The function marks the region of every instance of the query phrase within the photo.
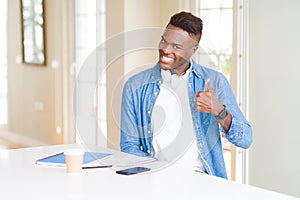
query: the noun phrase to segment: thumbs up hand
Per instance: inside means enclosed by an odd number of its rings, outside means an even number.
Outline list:
[[[210,79],[207,79],[205,82],[205,91],[198,92],[196,95],[195,99],[196,103],[196,107],[198,111],[206,113],[210,113],[216,116],[224,109],[223,104],[218,100],[213,88],[210,85]]]

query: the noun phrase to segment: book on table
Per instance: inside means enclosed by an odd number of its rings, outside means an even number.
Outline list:
[[[109,153],[90,152],[84,152],[83,163],[83,167],[89,167],[100,166],[104,166],[104,165],[101,161],[101,159],[113,155]],[[55,154],[35,160],[37,165],[48,166],[53,166],[64,167],[66,166],[66,162],[64,153],[62,152]]]

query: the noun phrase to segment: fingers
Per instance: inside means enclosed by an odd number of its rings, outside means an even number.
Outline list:
[[[210,112],[211,108],[211,93],[206,91],[204,92],[199,92],[196,94],[195,101],[196,107],[198,111],[205,112]]]
[[[212,109],[213,101],[212,103],[213,99],[212,96],[214,95],[214,91],[212,87],[210,85],[210,80],[208,77],[205,82],[205,91],[202,91],[197,93],[195,98],[196,102],[196,109],[201,112],[210,113]]]
[[[200,112],[209,113],[211,112],[211,110],[208,106],[208,108],[204,106],[196,105],[196,109]]]

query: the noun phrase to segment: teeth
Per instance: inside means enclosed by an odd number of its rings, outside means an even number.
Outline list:
[[[167,57],[163,56],[162,59],[163,62],[168,63],[172,62],[174,59],[172,58]]]

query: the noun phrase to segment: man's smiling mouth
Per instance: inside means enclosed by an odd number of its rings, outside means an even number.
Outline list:
[[[160,61],[166,64],[169,64],[173,62],[174,62],[175,59],[167,56],[162,55],[160,60],[162,60]]]

